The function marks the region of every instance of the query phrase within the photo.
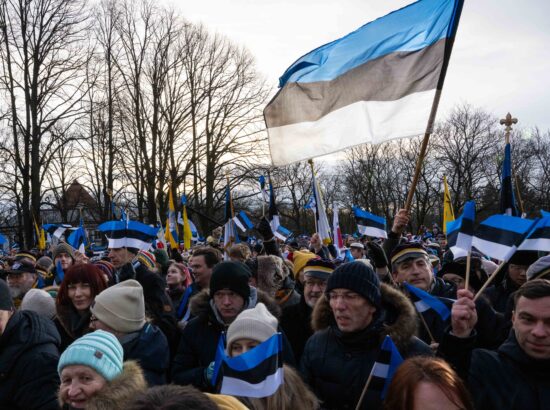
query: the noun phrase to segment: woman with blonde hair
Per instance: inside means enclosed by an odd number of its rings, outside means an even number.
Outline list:
[[[267,309],[264,304],[259,303],[252,309],[248,309],[241,312],[228,328],[226,354],[231,357],[236,357],[251,350],[277,333],[278,321]],[[283,365],[284,380],[275,393],[270,396],[262,398],[253,398],[247,397],[241,399],[252,410],[271,410],[310,409],[314,410],[319,408],[319,401],[302,380],[296,370],[287,365]]]

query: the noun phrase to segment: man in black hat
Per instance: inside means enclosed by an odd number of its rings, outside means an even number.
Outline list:
[[[315,305],[312,316],[312,322],[314,333],[307,342],[301,360],[301,370],[305,380],[326,408],[355,408],[377,356],[384,338],[389,335],[404,358],[420,354],[432,355],[430,348],[415,336],[417,329],[416,315],[413,306],[403,294],[387,285],[380,284],[377,274],[367,265],[359,261],[341,264],[330,276],[323,296]],[[368,391],[360,409],[379,409],[382,405],[379,392]]]
[[[193,318],[187,324],[182,332],[178,351],[172,366],[172,382],[184,385],[191,384],[204,391],[214,391],[211,383],[217,346],[220,336],[243,310],[253,308],[261,301],[276,318],[280,317],[280,310],[276,302],[265,293],[250,286],[249,281],[251,273],[248,267],[241,262],[227,261],[215,265],[210,280],[210,289],[205,290],[193,297],[190,303],[190,307]],[[286,337],[283,337],[283,359],[290,364],[294,364],[294,359],[291,348]]]
[[[303,270],[304,282],[304,288],[299,303],[284,308],[281,319],[281,325],[288,338],[297,362],[300,360],[306,342],[313,333],[311,326],[311,316],[314,306],[324,293],[330,274],[334,271],[335,266],[331,261],[319,259],[311,259],[305,265]]]
[[[8,271],[7,274],[7,282],[12,299],[15,307],[19,308],[22,300],[26,293],[31,289],[37,286],[38,274],[33,264],[24,260],[22,261],[16,261]]]
[[[57,363],[59,359],[58,347],[60,343],[60,337],[52,321],[30,311],[16,311],[13,304],[10,290],[4,281],[0,279],[0,408],[4,409],[23,410],[41,409],[46,410],[60,409],[57,400],[57,392],[59,385],[59,380],[57,372]]]

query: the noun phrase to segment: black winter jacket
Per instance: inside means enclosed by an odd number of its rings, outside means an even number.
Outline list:
[[[205,370],[215,359],[217,346],[221,333],[227,331],[228,326],[219,322],[210,305],[210,297],[206,289],[191,299],[190,306],[193,319],[188,322],[182,333],[178,350],[172,366],[172,383],[184,385],[191,384],[204,391],[213,392],[213,388],[205,376]],[[254,307],[257,301],[265,304],[267,309],[276,317],[280,317],[280,309],[273,299],[263,292],[252,288],[257,294],[257,299],[253,296],[249,302],[248,308]],[[283,333],[283,362],[294,366],[295,362],[291,347]]]
[[[302,295],[299,303],[283,308],[280,324],[290,343],[297,363],[299,363],[307,340],[312,336],[313,332],[311,325],[311,317],[313,309],[306,303],[303,295]]]
[[[129,334],[123,337],[120,341],[123,347],[125,361],[133,360],[138,362],[142,370],[149,387],[166,384],[167,380],[166,378],[170,362],[170,358],[167,339],[161,330],[157,327],[147,322],[140,331]]]
[[[324,409],[355,409],[362,390],[380,350],[384,337],[389,334],[404,358],[419,355],[432,355],[431,348],[415,336],[417,329],[417,322],[414,308],[409,300],[400,292],[383,283],[382,288],[382,309],[376,313],[372,324],[363,331],[344,334],[338,329],[327,299],[323,296],[316,305],[313,311],[312,326],[316,332],[307,342],[302,356],[300,368],[304,378],[318,398],[322,400]],[[382,404],[379,393],[368,391],[360,408],[372,410],[381,408]]]
[[[520,347],[512,330],[507,340],[495,351],[480,349],[474,349],[476,335],[463,339],[458,338],[446,333],[443,341],[440,346],[440,354],[453,365],[461,377],[468,382],[471,394],[476,408],[486,410],[539,410],[548,409],[550,404],[550,360],[537,360],[527,355]]]
[[[0,408],[14,410],[31,410],[35,409],[46,410],[59,408],[57,401],[57,392],[59,385],[59,378],[57,372],[57,365],[59,358],[58,348],[60,341],[60,337],[52,321],[30,311],[21,311],[13,314],[0,338]]]

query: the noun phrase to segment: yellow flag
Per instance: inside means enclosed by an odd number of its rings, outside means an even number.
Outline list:
[[[166,221],[165,238],[166,242],[170,244],[170,248],[174,249],[178,249],[178,244],[176,240],[173,235],[173,231],[171,231],[171,225],[169,217]]]
[[[443,231],[446,235],[447,231],[446,226],[448,222],[455,220],[454,212],[452,207],[450,194],[447,182],[446,176],[443,177],[444,187],[444,199],[443,222]]]
[[[44,230],[39,229],[36,219],[33,216],[36,234],[37,242],[37,248],[40,250],[45,250],[46,248]]]
[[[184,249],[188,251],[191,247],[191,242],[192,234],[187,215],[186,207],[184,204],[183,209],[183,229]]]
[[[171,185],[170,183],[169,191],[168,196],[169,194],[169,216],[167,225],[166,229],[167,241],[169,241],[172,249],[177,249],[179,241],[178,233],[178,229],[176,219],[176,213],[174,201],[172,193]]]

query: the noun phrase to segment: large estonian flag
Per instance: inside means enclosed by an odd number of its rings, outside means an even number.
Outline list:
[[[353,209],[354,214],[358,228],[360,234],[378,238],[387,238],[386,225],[385,218],[380,217],[370,213],[358,207],[354,206]]]
[[[223,352],[223,334],[219,342],[213,379],[214,383],[219,383],[219,393],[235,396],[261,398],[273,395],[283,382],[282,337],[281,333],[277,333],[270,338],[244,354],[230,358]]]
[[[522,250],[541,251],[548,252],[550,249],[550,215],[547,215],[537,221],[536,225],[530,231],[526,238],[519,247],[518,250]]]
[[[126,247],[135,248],[142,250],[147,250],[151,247],[152,243],[157,237],[158,227],[153,227],[137,221],[126,220],[122,221],[109,221],[99,225],[98,230],[104,233],[108,240],[108,248],[122,248]]]
[[[516,203],[513,186],[512,177],[512,172],[511,149],[510,143],[507,143],[505,147],[505,155],[502,170],[500,200],[500,210],[502,214],[513,216],[520,216]]]
[[[437,89],[441,90],[464,0],[420,0],[363,26],[348,35],[311,51],[292,64],[280,78],[278,92],[263,111],[268,132],[272,163],[279,166],[330,153],[367,142],[378,143],[396,138],[416,136],[424,133]]]
[[[58,239],[64,234],[67,229],[72,228],[72,226],[71,225],[63,224],[43,224],[43,229],[49,234],[54,237]]]
[[[466,256],[471,249],[474,231],[475,211],[475,201],[468,201],[464,206],[463,213],[455,220],[451,221],[446,224],[447,237],[448,245],[455,259]]]
[[[416,310],[420,313],[430,310],[434,310],[445,322],[451,314],[451,312],[447,306],[440,300],[436,297],[424,291],[405,282],[404,286],[410,294],[412,302],[415,306]]]
[[[507,262],[533,227],[536,221],[505,215],[494,215],[481,222],[475,232],[472,242],[472,246],[477,248],[482,253],[500,261]]]

